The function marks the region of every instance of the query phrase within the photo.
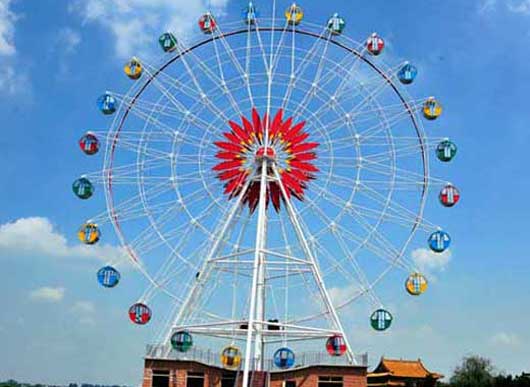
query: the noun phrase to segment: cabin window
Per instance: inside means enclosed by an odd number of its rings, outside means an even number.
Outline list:
[[[343,377],[341,376],[319,376],[318,383],[318,387],[342,387],[343,385]]]
[[[152,383],[152,387],[169,387],[169,371],[167,370],[153,370]]]
[[[203,387],[204,385],[204,373],[200,372],[188,372],[187,374],[186,383],[186,387]]]
[[[221,379],[221,387],[234,387],[235,385],[235,380],[236,380],[235,376],[231,375],[223,375]]]

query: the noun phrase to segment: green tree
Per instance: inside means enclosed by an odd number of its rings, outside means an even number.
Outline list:
[[[464,358],[462,361],[461,365],[457,366],[450,380],[450,385],[454,387],[494,387],[495,378],[493,374],[494,368],[490,360],[479,356],[472,355]]]

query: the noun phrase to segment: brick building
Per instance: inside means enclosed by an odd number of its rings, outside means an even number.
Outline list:
[[[143,387],[227,387],[242,386],[242,371],[230,370],[221,367],[216,361],[219,355],[210,352],[193,350],[186,354],[187,360],[180,354],[180,358],[176,358],[152,351],[148,351],[145,361]],[[274,369],[271,362],[266,362],[265,371],[252,373],[250,382],[252,387],[367,387],[367,372],[366,355],[360,356],[358,365],[339,364],[339,360],[323,354],[301,354],[297,359],[297,366],[287,370]]]

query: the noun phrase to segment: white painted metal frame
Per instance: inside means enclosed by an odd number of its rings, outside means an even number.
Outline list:
[[[145,72],[161,95],[156,101],[141,100],[140,84],[124,95],[113,93],[122,104],[106,140],[107,145],[103,172],[88,175],[93,182],[104,184],[108,211],[91,219],[101,224],[110,220],[127,255],[150,284],[139,300],[150,300],[158,290],[173,298],[178,310],[168,321],[163,340],[167,344],[173,332],[184,329],[198,335],[245,341],[243,385],[248,386],[250,370],[262,370],[266,345],[271,343],[319,339],[337,334],[342,335],[347,343],[347,356],[350,363],[355,364],[355,358],[337,311],[366,293],[377,307],[381,304],[372,287],[394,266],[411,271],[414,265],[404,257],[405,249],[416,229],[433,230],[437,227],[423,218],[424,198],[417,214],[391,200],[394,190],[423,190],[426,196],[428,184],[442,185],[445,181],[429,176],[427,152],[432,148],[415,116],[423,100],[408,100],[400,105],[381,105],[376,98],[395,80],[395,68],[385,68],[383,76],[367,80],[361,88],[352,91],[345,77],[332,95],[324,89],[333,79],[322,72],[328,64],[326,54],[331,44],[335,44],[325,26],[312,26],[313,45],[305,50],[303,59],[295,66],[296,47],[295,40],[300,31],[296,25],[277,27],[275,1],[271,26],[262,27],[261,20],[247,27],[247,45],[240,49],[233,48],[220,26],[209,40],[213,47],[212,66],[207,65],[191,48],[179,43],[176,53],[185,69],[181,76],[173,76],[163,70],[167,64],[156,66],[144,62]],[[318,195],[298,211],[290,200],[273,159],[263,158],[232,205],[226,207],[214,191],[221,184],[214,179],[204,155],[213,151],[208,140],[212,136],[219,136],[219,123],[225,123],[232,117],[216,104],[215,96],[205,91],[196,73],[200,71],[226,99],[232,112],[244,115],[234,96],[237,90],[225,73],[226,66],[233,66],[252,105],[259,97],[252,89],[251,56],[256,49],[261,53],[266,74],[266,111],[268,117],[275,108],[288,106],[294,91],[306,90],[293,115],[314,120],[327,147],[337,151],[354,147],[359,155],[355,165],[359,174],[349,178],[336,173],[332,167],[350,161],[332,153],[319,159],[322,166],[329,166],[325,184],[313,188]],[[275,324],[265,320],[267,282],[285,277],[286,301],[289,290],[289,278],[302,276],[307,290],[314,286],[324,308],[319,314],[297,318],[289,315],[286,302],[284,321]],[[229,319],[201,310],[199,299],[208,297],[204,284],[217,281],[220,272],[234,272],[234,276],[245,275],[251,278],[247,321]],[[288,226],[296,235],[301,255],[296,256],[287,245],[285,254],[267,246],[268,219],[266,201],[266,186],[272,180],[279,185],[288,223],[280,219],[283,240],[289,245]],[[221,253],[230,230],[247,219],[242,213],[244,196],[250,183],[260,180],[260,187],[254,249],[240,249],[235,245],[232,253]],[[206,252],[198,279],[190,286],[186,297],[177,296],[166,289],[167,283],[176,276],[194,268],[191,257],[184,255],[180,249],[193,229],[200,229],[207,237],[197,249]],[[346,277],[360,284],[360,291],[344,302],[334,305],[325,284],[326,272],[319,269],[319,257],[327,259]],[[388,268],[372,283],[366,279],[355,254],[364,247],[388,263]],[[404,247],[396,248],[377,227],[384,220],[407,226],[413,223],[413,231]],[[365,50],[345,37],[341,44],[356,52],[358,56],[348,56],[336,66],[347,75],[357,74]],[[170,252],[154,275],[146,269],[139,257],[165,244]],[[276,66],[281,59],[291,55],[286,93],[276,101],[273,91],[274,77],[282,77]],[[410,116],[418,129],[417,137],[393,139],[391,126]],[[146,218],[150,226],[129,242],[120,230],[122,221]],[[421,173],[401,169],[394,164],[397,158],[421,152],[425,170]],[[137,185],[138,195],[120,203],[114,203],[112,185]],[[337,260],[317,237],[331,231],[338,231],[336,239],[344,260]],[[367,233],[364,239],[350,233],[335,220],[352,215]],[[137,153],[136,164],[114,165],[114,152],[118,148]],[[188,215],[189,221],[168,233],[162,230],[176,210]],[[128,113],[144,121],[145,125],[140,132],[121,131],[125,118]],[[342,206],[340,213],[334,220],[318,207],[317,199]],[[385,209],[381,212],[353,202],[353,194],[363,194]],[[161,202],[152,207],[148,199],[162,194],[173,190],[179,198],[174,202]],[[349,200],[336,194],[327,186],[331,180],[338,187],[354,187]],[[360,149],[363,144],[378,146],[391,144],[388,150],[363,156]],[[223,217],[215,230],[208,228],[201,221],[217,211]],[[322,221],[323,228],[313,233],[303,219],[307,213]],[[171,166],[171,176],[151,176],[147,174],[168,162]],[[298,79],[310,62],[317,65],[313,80]],[[318,317],[324,317],[330,326],[326,329],[309,326],[305,322]],[[381,121],[360,131],[356,126],[375,113]],[[381,179],[360,180],[361,168],[382,175]],[[195,103],[187,107],[172,94],[175,88]],[[354,108],[346,112],[340,105],[341,101],[362,98]],[[335,121],[323,123],[319,120],[330,110],[341,113]],[[178,168],[198,163],[199,172],[187,174],[178,173]],[[171,152],[164,152],[151,145],[153,141],[166,141],[171,147]],[[177,128],[168,125],[163,118],[175,115],[182,118]],[[187,323],[200,312],[211,319],[206,323]],[[202,200],[211,202],[197,214],[189,209]],[[203,187],[187,194],[184,187],[201,182]],[[204,131],[202,137],[188,132],[191,125]],[[262,36],[265,30],[270,34],[269,53]],[[321,104],[315,113],[308,108],[315,100]],[[390,193],[380,194],[378,186],[390,186]],[[268,122],[265,128],[264,146],[268,148]],[[204,111],[216,117],[210,122],[204,119]],[[246,53],[243,66],[238,58],[242,49]],[[337,137],[340,127],[347,127],[346,135]],[[186,146],[193,147],[199,155],[185,152]],[[259,45],[251,45],[251,34],[255,34]],[[268,325],[279,327],[277,331],[267,330]],[[240,258],[253,254],[253,260]],[[350,249],[347,243],[353,243],[357,248]],[[275,42],[275,31],[281,34]],[[374,224],[366,220],[377,219]]]

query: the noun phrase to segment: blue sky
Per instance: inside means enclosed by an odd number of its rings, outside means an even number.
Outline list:
[[[132,326],[124,315],[134,288],[134,280],[117,289],[114,298],[95,286],[93,273],[101,265],[100,256],[115,254],[112,237],[94,252],[78,248],[74,235],[82,217],[103,210],[103,199],[81,206],[69,190],[73,178],[82,170],[98,170],[99,159],[85,159],[75,143],[85,129],[106,127],[107,121],[97,113],[94,100],[105,89],[125,90],[128,81],[121,74],[122,61],[134,52],[149,53],[151,44],[167,26],[184,38],[194,35],[196,18],[206,5],[197,0],[135,0],[130,2],[93,0],[59,1],[0,0],[0,111],[1,120],[0,155],[0,259],[3,274],[0,288],[4,305],[0,320],[0,379],[12,378],[52,383],[78,381],[133,384],[139,381],[144,344],[149,341],[149,332]],[[491,358],[500,370],[512,372],[530,371],[530,281],[530,264],[525,246],[528,228],[530,184],[526,157],[530,140],[527,103],[529,85],[530,0],[450,0],[443,3],[432,1],[375,1],[355,2],[333,0],[304,2],[307,19],[318,23],[338,9],[347,20],[347,33],[358,41],[374,30],[387,38],[393,53],[419,64],[422,85],[443,100],[445,111],[443,120],[436,128],[455,139],[459,146],[458,158],[442,173],[459,185],[464,197],[454,210],[435,213],[437,223],[449,225],[454,241],[451,259],[445,263],[421,308],[409,301],[398,302],[405,322],[383,338],[358,339],[370,355],[372,366],[381,355],[408,358],[422,357],[430,367],[448,374],[461,357],[474,352]],[[219,0],[212,2],[218,13],[231,21],[239,16],[243,1]],[[288,2],[279,1],[282,10]]]

